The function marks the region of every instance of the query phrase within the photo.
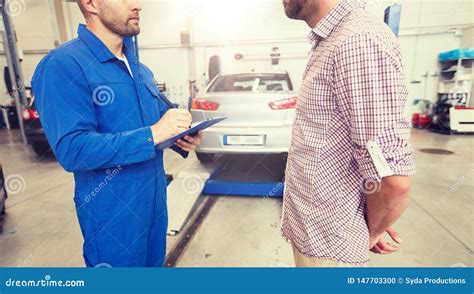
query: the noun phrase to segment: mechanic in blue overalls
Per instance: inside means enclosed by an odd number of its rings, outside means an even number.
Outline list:
[[[87,26],[79,25],[78,37],[54,50],[43,59],[35,71],[32,83],[36,98],[36,104],[47,138],[60,164],[69,172],[74,172],[75,184],[75,203],[79,222],[84,239],[83,254],[87,266],[138,267],[158,267],[163,265],[166,248],[167,217],[166,194],[167,184],[163,164],[163,151],[157,149],[155,145],[189,128],[192,117],[187,109],[170,109],[171,104],[158,90],[152,72],[138,61],[133,51],[131,37],[140,33],[139,14],[141,8],[136,0],[79,0],[78,4],[87,21]],[[184,157],[200,143],[201,133],[193,137],[188,136],[178,141],[172,148]]]

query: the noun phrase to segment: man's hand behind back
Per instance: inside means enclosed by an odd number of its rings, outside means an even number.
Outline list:
[[[393,252],[397,251],[401,248],[400,247],[385,241],[382,237],[383,236],[370,236],[370,243],[369,247],[372,252],[379,254],[389,254]],[[391,238],[394,241],[398,244],[399,244],[403,243],[397,232],[391,227],[389,227],[386,231],[386,232]]]

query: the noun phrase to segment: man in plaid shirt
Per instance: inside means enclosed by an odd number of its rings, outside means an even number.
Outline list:
[[[410,177],[415,171],[410,143],[410,126],[404,114],[407,93],[399,45],[396,38],[387,26],[366,11],[362,0],[282,0],[288,18],[303,20],[312,28],[309,37],[313,47],[303,78],[298,100],[288,161],[282,220],[282,232],[292,243],[296,266],[322,266],[363,265],[368,262],[369,251],[380,254],[388,254],[399,250],[400,238],[392,226],[406,208],[409,199]],[[386,232],[397,245],[393,245],[385,241],[382,236]]]

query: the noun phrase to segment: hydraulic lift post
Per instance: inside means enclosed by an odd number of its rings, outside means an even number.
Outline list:
[[[16,44],[16,40],[10,15],[9,15],[7,6],[7,0],[1,0],[0,5],[3,28],[1,28],[3,40],[5,54],[13,87],[17,93],[14,96],[16,107],[22,139],[24,145],[28,145],[27,139],[25,135],[22,114],[23,109],[27,104],[27,98],[24,85],[23,73],[20,64],[18,50]]]

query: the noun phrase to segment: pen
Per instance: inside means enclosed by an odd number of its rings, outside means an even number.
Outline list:
[[[193,99],[191,95],[188,99],[188,111],[191,111],[192,107],[192,105]]]
[[[192,107],[193,97],[191,96],[189,96],[188,101],[188,111],[191,112]],[[192,120],[191,123],[192,125]]]

